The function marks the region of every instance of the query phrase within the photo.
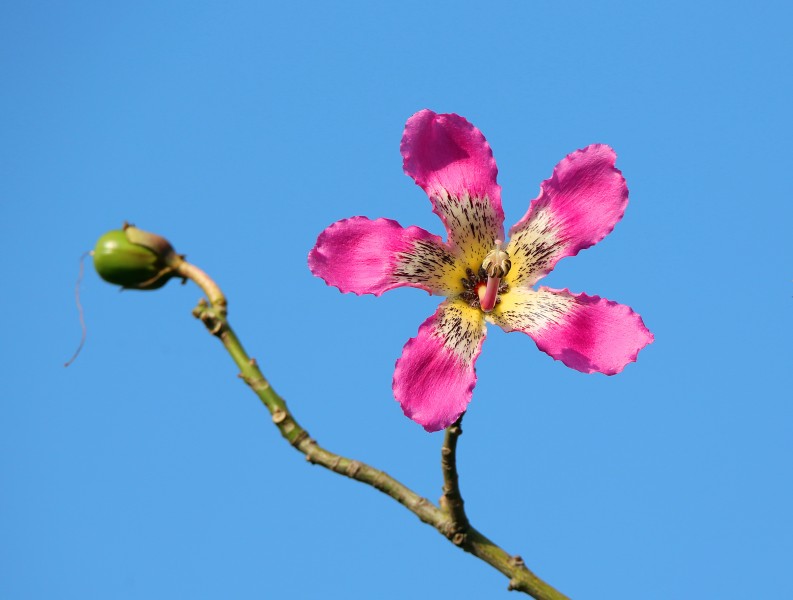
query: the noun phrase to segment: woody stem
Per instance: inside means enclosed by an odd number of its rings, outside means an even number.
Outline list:
[[[226,300],[220,289],[204,271],[182,260],[175,268],[178,275],[193,281],[206,293],[209,302],[201,298],[193,313],[223,345],[240,371],[239,376],[257,396],[270,413],[273,421],[283,437],[310,462],[375,488],[403,505],[422,521],[430,525],[461,548],[491,565],[509,578],[509,589],[523,592],[537,600],[567,600],[567,597],[540,579],[527,568],[520,557],[510,555],[470,525],[463,510],[462,499],[459,494],[456,466],[456,441],[461,433],[460,420],[447,430],[442,460],[444,472],[444,495],[438,507],[386,473],[362,462],[341,456],[321,447],[295,419],[284,400],[278,395],[264,376],[255,359],[249,356],[228,322]]]
[[[451,527],[455,532],[454,542],[460,545],[470,526],[464,508],[464,502],[459,489],[459,479],[456,464],[456,454],[457,442],[462,432],[461,424],[464,412],[456,422],[446,429],[441,454],[442,475],[444,480],[443,493],[440,499],[440,508],[450,517]]]

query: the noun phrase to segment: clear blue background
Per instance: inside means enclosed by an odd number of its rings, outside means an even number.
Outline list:
[[[442,439],[404,418],[390,391],[394,359],[440,300],[409,288],[379,298],[344,296],[309,274],[305,256],[324,226],[351,215],[383,216],[442,232],[423,192],[402,174],[398,145],[406,118],[423,107],[465,115],[486,134],[498,162],[508,225],[519,219],[558,160],[591,142],[614,146],[632,194],[625,218],[605,241],[560,265],[543,283],[604,296],[635,307],[657,338],[620,376],[581,375],[548,358],[525,336],[492,330],[477,365],[479,379],[459,449],[462,486],[472,522],[550,582],[575,599],[793,598],[793,484],[791,174],[791,11],[781,2],[472,2],[116,3],[6,2],[0,10],[0,249],[3,279],[0,369],[0,597],[12,598],[505,598],[506,578],[459,550],[392,500],[366,487],[308,464],[283,441],[218,344],[190,314],[199,290],[173,283],[157,293],[118,292],[88,271],[82,290],[90,337],[75,365],[63,369],[81,334],[72,294],[80,254],[125,219],[162,234],[218,280],[230,298],[232,324],[299,419],[324,446],[382,468],[434,501],[440,495],[439,450]]]

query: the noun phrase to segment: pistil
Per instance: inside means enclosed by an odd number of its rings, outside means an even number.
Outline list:
[[[480,307],[485,312],[491,312],[495,306],[499,288],[500,278],[488,276],[487,282],[486,286],[482,286],[477,290],[480,298]]]
[[[495,244],[496,248],[489,253],[482,262],[482,269],[487,273],[487,282],[483,289],[481,286],[477,291],[479,296],[481,309],[485,312],[491,312],[497,304],[501,278],[505,276],[509,271],[511,267],[511,262],[509,256],[502,248],[503,240],[495,240]]]

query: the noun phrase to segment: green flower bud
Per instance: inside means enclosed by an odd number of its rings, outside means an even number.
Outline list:
[[[160,288],[175,275],[175,267],[181,259],[175,252],[170,243],[162,237],[125,224],[124,229],[109,231],[99,238],[93,253],[94,266],[101,279],[126,289],[151,290]]]

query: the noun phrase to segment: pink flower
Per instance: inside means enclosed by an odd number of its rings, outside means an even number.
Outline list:
[[[595,296],[533,286],[564,257],[571,256],[603,239],[621,218],[628,202],[628,191],[611,147],[594,144],[570,154],[558,164],[523,218],[509,230],[509,241],[505,246],[500,186],[496,183],[497,169],[490,147],[481,132],[461,116],[422,110],[408,119],[401,144],[405,172],[425,191],[447,230],[448,241],[415,226],[404,228],[393,220],[356,217],[339,221],[322,231],[307,260],[312,273],[343,292],[378,295],[398,286],[413,286],[446,297],[435,313],[420,326],[417,337],[409,339],[396,363],[392,389],[405,414],[431,432],[450,426],[468,407],[476,381],[474,365],[486,335],[486,321],[497,325],[507,332],[519,331],[529,335],[541,350],[579,372],[614,375],[636,359],[639,351],[654,340],[641,318],[629,307]]]

